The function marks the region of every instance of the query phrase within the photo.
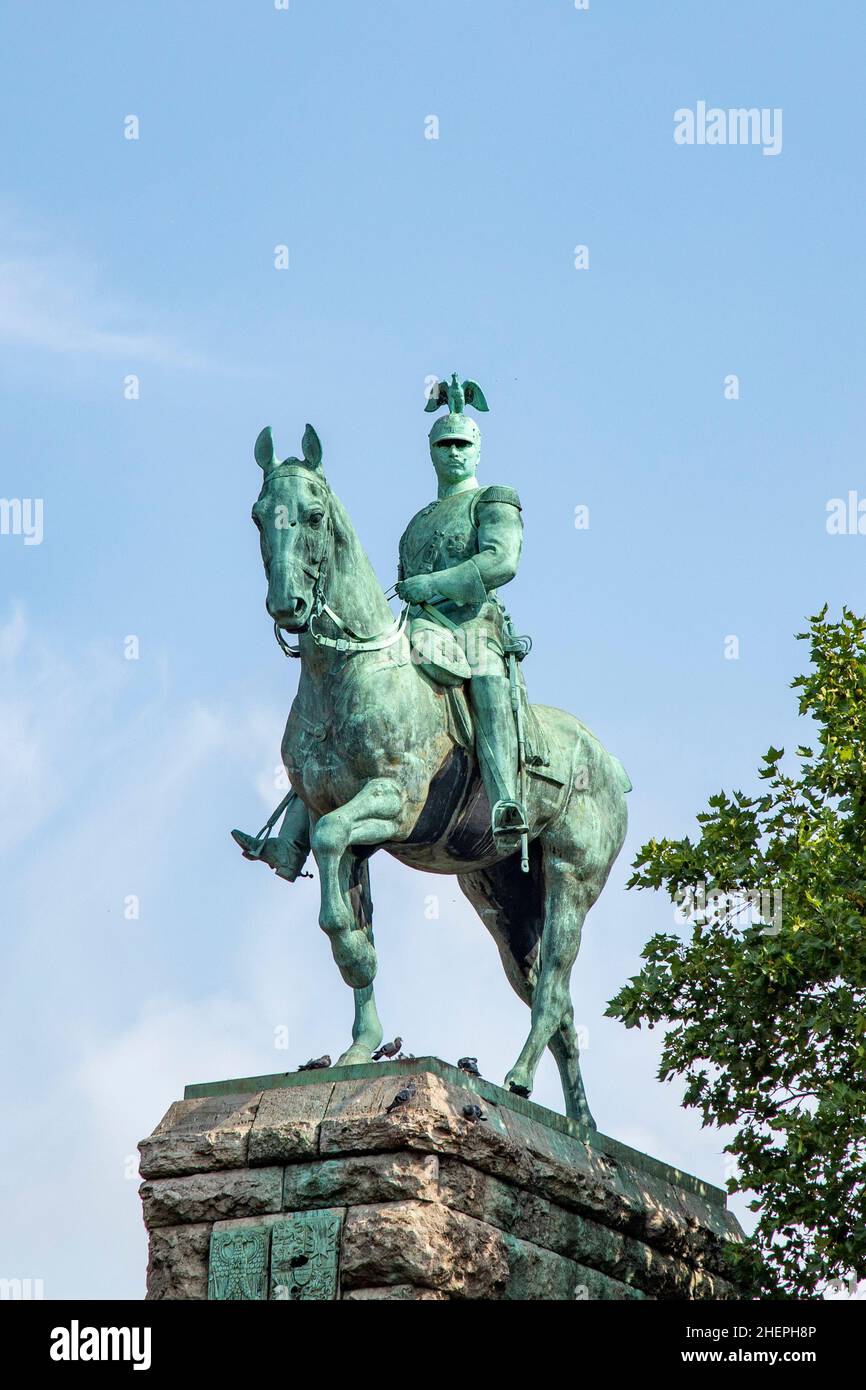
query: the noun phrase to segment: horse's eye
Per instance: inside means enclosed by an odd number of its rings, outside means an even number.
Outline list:
[[[313,527],[318,527],[322,523],[324,513],[320,512],[313,512],[308,518],[308,524]]]

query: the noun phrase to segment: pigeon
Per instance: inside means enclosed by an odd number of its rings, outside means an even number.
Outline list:
[[[468,1120],[474,1123],[481,1121],[486,1121],[486,1117],[478,1104],[468,1104],[463,1107],[463,1116]]]
[[[331,1057],[326,1054],[323,1056],[309,1060],[304,1064],[297,1068],[298,1072],[329,1068],[331,1065]]]
[[[477,1057],[463,1057],[458,1060],[457,1066],[460,1070],[469,1075],[475,1077],[480,1077],[481,1075],[477,1065]]]
[[[389,1114],[395,1109],[411,1101],[414,1097],[416,1093],[416,1086],[411,1083],[400,1089],[386,1109]]]
[[[384,1057],[390,1059],[395,1057],[401,1050],[403,1039],[398,1035],[392,1042],[386,1043],[372,1054],[374,1060],[379,1060]]]

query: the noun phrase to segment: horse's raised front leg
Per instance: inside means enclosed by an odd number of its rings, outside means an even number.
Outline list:
[[[346,889],[347,881],[345,858],[351,845],[373,844],[395,838],[399,833],[405,802],[397,782],[386,777],[370,780],[353,799],[318,819],[312,834],[312,848],[320,873],[321,898],[319,923],[330,939],[335,961],[345,982],[354,989],[362,990],[371,986],[376,973],[377,961],[371,935],[356,920]]]

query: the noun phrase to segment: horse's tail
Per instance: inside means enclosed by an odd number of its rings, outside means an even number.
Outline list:
[[[633,790],[633,785],[623,765],[615,755],[609,754],[610,760],[613,765],[616,776],[622,790],[626,794]]]

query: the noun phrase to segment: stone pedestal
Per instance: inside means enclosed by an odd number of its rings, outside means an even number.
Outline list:
[[[725,1275],[724,1244],[743,1238],[723,1191],[533,1103],[430,1057],[305,1073],[291,1073],[190,1086],[141,1145],[142,1204],[150,1241],[147,1283],[148,1299],[636,1299],[717,1299],[737,1296]],[[412,1097],[394,1106],[398,1091],[411,1087]],[[464,1110],[479,1105],[484,1118],[471,1118]]]

